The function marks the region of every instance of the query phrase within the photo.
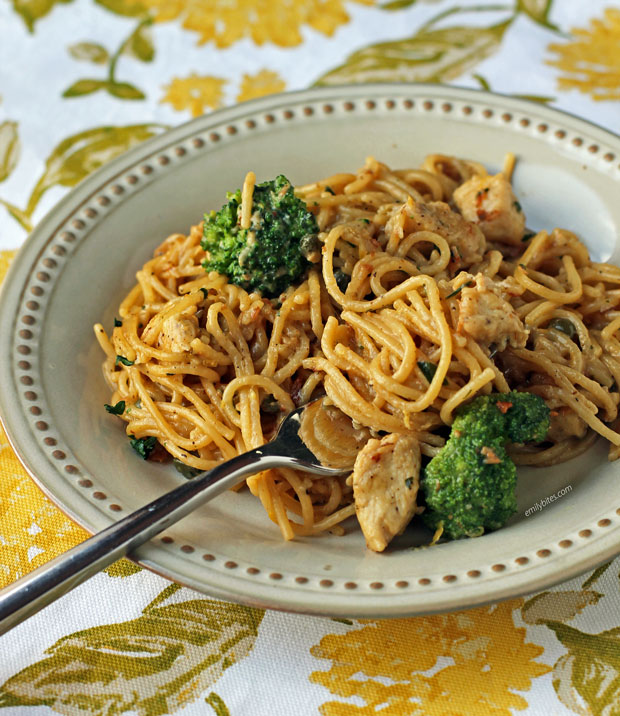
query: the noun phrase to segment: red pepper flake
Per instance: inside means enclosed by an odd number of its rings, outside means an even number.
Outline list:
[[[497,455],[492,448],[485,446],[481,448],[480,453],[485,457],[484,464],[500,464],[502,461]]]
[[[381,460],[381,455],[380,453],[376,453],[370,457],[373,462],[377,462]]]
[[[496,405],[502,414],[506,414],[508,410],[512,407],[513,407],[513,403],[506,401],[497,401]]]
[[[555,410],[551,410],[549,414],[552,417],[557,417],[559,414],[559,412]]]

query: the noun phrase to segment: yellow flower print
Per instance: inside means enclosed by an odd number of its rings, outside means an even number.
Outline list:
[[[241,83],[237,100],[239,102],[275,93],[282,92],[285,88],[285,83],[276,72],[264,69],[253,75],[244,74]]]
[[[330,37],[339,26],[348,23],[349,17],[345,8],[346,0],[141,0],[141,4],[153,12],[155,21],[164,22],[181,18],[183,27],[199,34],[198,44],[204,44],[212,40],[218,48],[225,48],[248,36],[258,45],[270,42],[283,47],[292,47],[302,43],[301,27],[306,25]],[[358,4],[371,5],[375,0],[348,0]]]
[[[40,565],[84,540],[88,535],[68,520],[64,515],[49,502],[28,476],[8,444],[7,436],[0,425],[0,546],[2,557],[0,561],[0,587],[12,582]],[[0,282],[2,281],[15,252],[0,251]]]
[[[592,19],[590,29],[572,29],[575,41],[562,44],[551,44],[548,49],[558,55],[558,60],[548,61],[548,64],[563,70],[565,74],[558,79],[558,88],[567,90],[575,89],[588,94],[595,100],[620,100],[620,10],[616,8],[607,8],[604,13],[604,20]]]
[[[55,507],[49,502],[23,470],[9,446],[0,449],[0,474],[2,478],[0,485],[0,543],[2,547],[2,559],[0,563],[0,587],[13,581],[86,539],[88,534],[72,523]],[[7,438],[0,428],[0,444]]]
[[[14,257],[17,251],[0,251],[0,284],[5,276],[10,264]]]
[[[324,716],[415,716],[469,716],[474,713],[496,716],[510,716],[512,709],[521,710],[527,707],[525,699],[513,691],[529,691],[533,679],[550,671],[550,666],[534,660],[544,652],[541,647],[525,641],[525,629],[515,627],[512,614],[524,601],[519,599],[469,611],[415,618],[367,622],[364,627],[342,635],[328,634],[310,651],[315,657],[333,661],[330,670],[312,672],[310,680],[327,688],[335,695],[346,698],[355,696],[365,701],[365,706],[357,706],[338,701],[327,702],[319,709]]]
[[[223,87],[226,83],[225,79],[209,76],[199,76],[193,74],[186,78],[174,78],[169,85],[163,87],[168,91],[160,102],[168,102],[177,110],[184,110],[189,109],[194,117],[204,114],[206,108],[215,109],[222,105],[223,93]]]

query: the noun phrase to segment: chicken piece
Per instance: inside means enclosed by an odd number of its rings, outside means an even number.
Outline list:
[[[421,459],[419,443],[412,435],[389,434],[381,439],[371,439],[357,455],[353,473],[350,479],[352,484],[357,517],[369,548],[377,552],[383,551],[393,537],[402,532],[416,512],[416,498],[418,490]]]
[[[555,415],[551,415],[551,425],[546,437],[553,442],[560,442],[570,438],[584,438],[586,434],[588,426],[580,417],[571,410],[567,408],[560,408]]]
[[[411,231],[431,231],[445,238],[450,246],[458,268],[465,268],[482,260],[486,247],[485,237],[479,228],[454,211],[445,202],[433,202],[427,203],[415,202],[413,207],[408,206],[408,220],[405,228]]]
[[[459,319],[456,331],[461,334],[467,334],[479,343],[488,346],[493,344],[498,352],[503,351],[508,344],[514,347],[520,348],[525,347],[529,333],[512,306],[505,298],[501,286],[496,284],[489,278],[481,274],[477,274],[475,280],[475,286],[462,288],[459,304]]]
[[[487,240],[506,244],[522,246],[522,241],[525,231],[525,217],[520,205],[514,194],[510,183],[502,173],[492,176],[475,176],[469,179],[454,191],[453,199],[465,219],[478,225]]]
[[[161,349],[175,353],[187,352],[191,350],[190,343],[197,337],[199,324],[197,319],[194,315],[187,317],[181,317],[175,316],[165,319],[157,341],[157,346]]]

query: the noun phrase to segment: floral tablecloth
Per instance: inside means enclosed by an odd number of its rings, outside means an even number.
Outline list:
[[[487,88],[557,106],[620,132],[620,6],[610,0],[146,0],[4,0],[0,5],[0,277],[32,227],[64,194],[97,167],[165,127],[242,100],[309,85],[375,81],[432,81]],[[379,621],[314,618],[257,610],[209,599],[122,560],[0,639],[0,707],[12,714],[162,714],[169,713],[265,716],[355,716],[554,714],[620,714],[620,559],[547,592],[467,611],[426,617]],[[86,536],[43,496],[23,471],[0,428],[0,587],[83,540]]]

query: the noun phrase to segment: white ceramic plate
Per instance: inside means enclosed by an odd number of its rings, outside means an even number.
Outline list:
[[[221,206],[225,191],[238,187],[249,167],[263,180],[283,172],[296,184],[335,172],[355,170],[369,153],[396,167],[416,166],[429,151],[476,158],[497,171],[507,150],[519,157],[514,180],[531,228],[567,227],[579,233],[596,259],[620,263],[620,138],[576,118],[529,102],[473,91],[423,85],[380,85],[318,89],[269,97],[209,115],[147,141],[98,171],[72,191],[40,224],[17,257],[5,281],[0,306],[0,412],[13,445],[33,479],[60,508],[90,532],[98,531],[183,480],[173,468],[139,461],[126,442],[121,424],[102,410],[110,396],[100,373],[101,355],[91,325],[101,319],[109,328],[120,299],[134,282],[134,273],[164,237],[198,222],[205,210]],[[422,537],[413,530],[382,555],[368,552],[354,523],[345,537],[326,536],[285,543],[256,500],[247,493],[222,495],[138,551],[137,558],[145,567],[211,595],[248,604],[310,613],[350,616],[397,616],[460,608],[532,591],[571,577],[620,552],[620,467],[607,463],[605,445],[598,444],[584,456],[553,469],[520,470],[517,513],[505,528],[477,539],[452,542],[425,549],[410,549]],[[528,517],[524,511],[566,486],[571,492]]]

